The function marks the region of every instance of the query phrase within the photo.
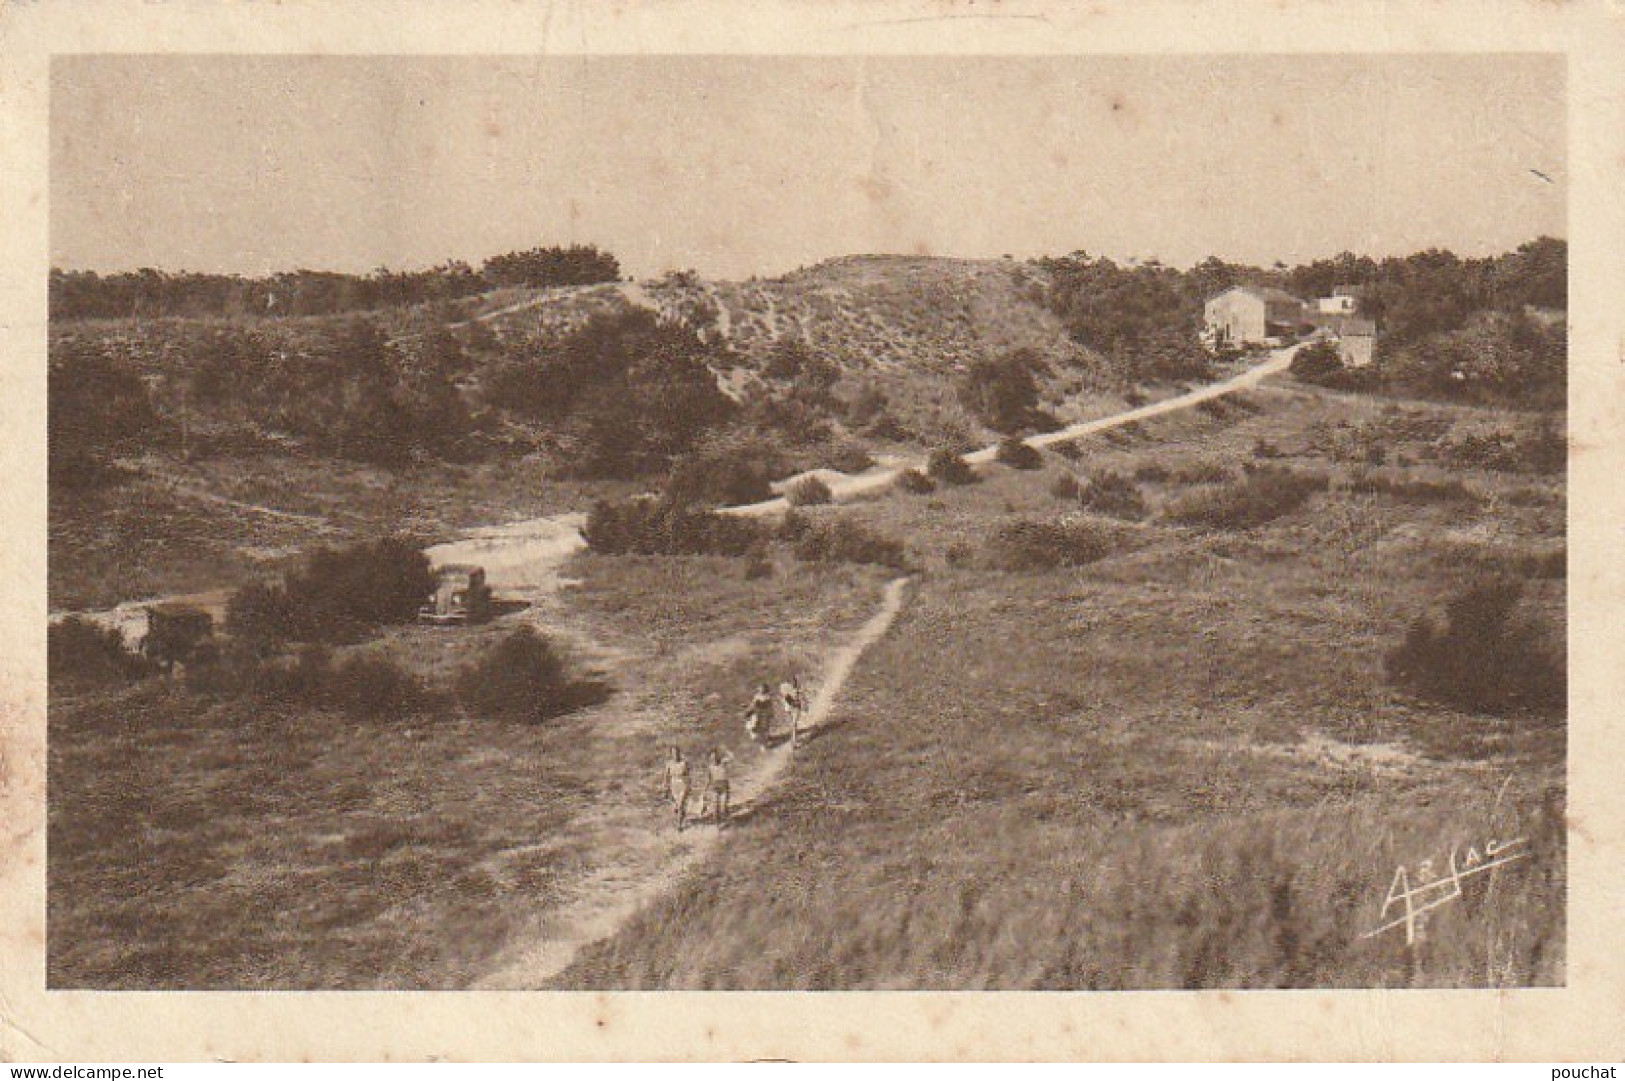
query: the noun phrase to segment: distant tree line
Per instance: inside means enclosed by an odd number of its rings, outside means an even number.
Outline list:
[[[68,488],[115,480],[120,474],[113,460],[162,445],[204,455],[275,434],[336,457],[396,466],[416,457],[461,461],[495,452],[546,451],[566,474],[627,477],[664,473],[703,438],[736,416],[740,408],[718,389],[713,370],[721,347],[702,341],[691,329],[641,308],[598,313],[578,328],[542,337],[498,340],[481,324],[393,341],[367,316],[289,325],[264,323],[184,324],[123,337],[66,332],[51,337],[48,428],[52,481]]]
[[[1340,286],[1354,289],[1358,312],[1379,325],[1378,370],[1372,375],[1424,393],[1487,399],[1533,398],[1548,401],[1561,397],[1566,353],[1561,326],[1541,315],[1567,311],[1567,242],[1543,236],[1502,255],[1464,259],[1447,250],[1434,249],[1380,260],[1344,253],[1291,268],[1280,264],[1266,269],[1209,258],[1184,271],[1154,261],[1128,266],[1082,252],[1038,262],[1051,279],[1043,301],[1060,317],[1072,338],[1102,355],[1129,381],[1199,377],[1206,363],[1195,341],[1205,300],[1236,284],[1272,285],[1306,300],[1329,295]]]
[[[1567,242],[1544,236],[1499,256],[1463,259],[1446,250],[1435,249],[1381,260],[1346,253],[1291,268],[1279,264],[1269,269],[1229,263],[1212,256],[1184,272],[1153,260],[1130,267],[1082,252],[1039,261],[1052,280],[1046,300],[1076,340],[1107,355],[1127,349],[1141,349],[1169,332],[1188,338],[1195,334],[1205,300],[1235,284],[1272,285],[1307,300],[1330,295],[1339,285],[1356,288],[1360,313],[1378,321],[1384,336],[1400,342],[1461,328],[1476,311],[1520,312],[1527,308],[1567,310]]]
[[[383,267],[364,275],[302,269],[261,278],[189,272],[172,273],[148,268],[103,276],[93,271],[52,270],[49,283],[49,312],[51,319],[156,317],[162,316],[329,315],[460,299],[500,286],[521,285],[539,287],[593,284],[620,280],[619,260],[593,246],[572,245],[568,247],[545,247],[491,257],[477,271],[466,262],[452,261],[425,270],[396,272]]]

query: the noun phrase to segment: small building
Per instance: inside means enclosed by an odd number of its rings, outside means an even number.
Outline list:
[[[1360,286],[1344,285],[1334,287],[1331,296],[1317,298],[1315,303],[1317,311],[1322,314],[1353,315],[1358,309],[1363,290]]]
[[[490,617],[492,609],[492,593],[487,585],[484,568],[475,565],[453,563],[436,567],[436,588],[419,611],[419,622],[441,625],[455,625],[481,622]]]
[[[1344,322],[1340,332],[1335,339],[1342,361],[1349,367],[1365,367],[1373,362],[1376,336],[1376,324],[1369,319],[1349,318]]]
[[[1279,289],[1265,286],[1237,285],[1209,299],[1204,306],[1204,339],[1214,347],[1262,344],[1296,338],[1306,321],[1305,302]]]

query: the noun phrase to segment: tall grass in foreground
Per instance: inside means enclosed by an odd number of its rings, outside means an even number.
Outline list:
[[[764,851],[730,849],[728,866],[710,870],[638,917],[618,937],[588,951],[563,980],[567,986],[605,988],[1001,988],[1054,989],[1522,986],[1563,982],[1566,852],[1561,797],[1549,790],[1498,803],[1493,792],[1463,787],[1429,805],[1400,810],[1381,801],[1217,820],[1209,826],[1117,825],[1080,833],[1057,854],[1034,852],[1032,845],[1002,846],[1000,862],[979,867],[976,875],[907,871],[892,858],[843,860],[841,874],[821,875],[817,852],[759,860]],[[1483,849],[1488,840],[1526,839],[1531,856],[1462,881],[1463,896],[1423,918],[1415,944],[1407,946],[1403,927],[1363,937],[1404,910],[1380,911],[1394,874],[1403,865],[1413,886],[1427,873],[1444,874],[1452,846]]]

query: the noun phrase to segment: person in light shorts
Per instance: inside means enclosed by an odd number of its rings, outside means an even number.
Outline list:
[[[793,677],[781,683],[779,690],[781,701],[790,732],[790,742],[793,749],[801,743],[800,726],[805,714],[805,699],[797,677]]]
[[[691,783],[690,767],[680,747],[674,745],[670,749],[670,756],[665,764],[663,772],[663,784],[666,794],[672,803],[678,831],[682,832],[686,827],[686,823]]]

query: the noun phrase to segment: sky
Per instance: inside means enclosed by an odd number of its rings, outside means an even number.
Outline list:
[[[1024,57],[415,57],[77,56],[53,62],[51,114],[51,246],[54,265],[107,272],[138,268],[262,274],[301,267],[335,270],[410,269],[551,244],[595,243],[639,278],[682,267],[721,279],[775,275],[837,255],[879,253],[1025,258],[1078,251],[1188,265],[1208,255],[1254,264],[1295,263],[1348,250],[1378,256],[1445,246],[1464,256],[1503,252],[1539,235],[1565,236],[1567,194],[1564,71],[1560,56]]]

